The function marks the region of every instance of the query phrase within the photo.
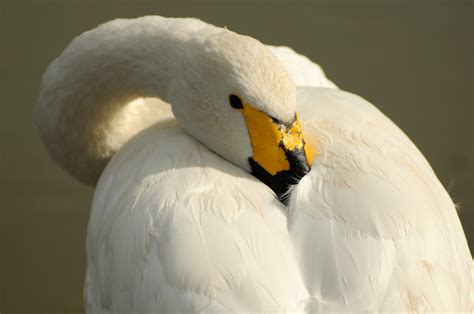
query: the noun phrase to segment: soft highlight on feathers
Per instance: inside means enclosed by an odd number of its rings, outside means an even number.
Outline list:
[[[173,70],[166,59],[170,59],[173,52],[168,48],[181,42],[208,25],[198,20],[190,19],[175,21],[157,17],[147,17],[135,20],[117,20],[101,25],[97,29],[86,32],[72,41],[62,54],[49,65],[42,79],[36,113],[36,121],[40,134],[54,161],[73,176],[82,182],[94,185],[108,161],[131,137],[160,119],[161,111],[160,107],[146,102],[139,106],[126,106],[139,97],[157,97],[166,102],[167,91]],[[117,116],[126,117],[128,124],[116,125],[114,120]],[[171,25],[179,31],[180,37],[168,36]],[[143,49],[142,42],[148,42],[147,49]],[[157,53],[161,58],[154,58]]]

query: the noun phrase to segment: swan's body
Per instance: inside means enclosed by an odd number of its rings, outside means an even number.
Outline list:
[[[240,42],[238,37],[196,20],[150,18],[113,22],[78,38],[45,74],[39,106],[39,127],[48,148],[63,167],[85,182],[94,182],[111,156],[118,151],[102,174],[96,189],[88,230],[88,267],[85,293],[88,313],[204,312],[243,311],[249,312],[408,311],[471,311],[471,256],[453,203],[424,158],[411,141],[388,119],[373,106],[357,96],[338,90],[315,64],[285,48],[271,48],[298,86],[293,94],[280,64],[255,42],[245,39],[242,44],[259,56],[261,66],[226,68],[226,58],[217,62],[222,68],[199,64],[198,69],[207,68],[203,80],[211,80],[216,91],[225,90],[235,77],[255,69],[255,77],[250,83],[236,79],[244,96],[254,95],[252,102],[258,109],[284,121],[297,110],[307,142],[318,150],[311,171],[289,190],[288,208],[280,203],[271,189],[252,176],[246,158],[256,155],[254,137],[239,138],[241,133],[248,137],[242,116],[217,106],[197,120],[203,105],[188,96],[204,97],[206,85],[190,85],[191,77],[173,81],[173,77],[184,75],[170,68],[153,54],[173,60],[189,56],[171,55],[172,44],[218,34]],[[158,97],[171,103],[179,124],[162,101],[139,101],[123,107],[136,97]],[[190,62],[178,70],[197,71]],[[156,121],[155,125],[134,137],[137,132]],[[195,42],[197,53],[205,39]],[[283,100],[289,105],[283,108],[276,100]],[[228,83],[220,71],[230,76]],[[219,114],[228,118],[221,123]]]

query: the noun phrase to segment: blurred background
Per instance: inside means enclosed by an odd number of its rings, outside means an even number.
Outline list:
[[[83,313],[82,294],[85,266],[85,246],[86,230],[93,189],[80,184],[53,165],[37,135],[33,122],[33,112],[41,76],[46,67],[74,37],[96,25],[118,17],[136,17],[144,15],[191,16],[252,36],[268,44],[289,46],[320,64],[329,76],[340,88],[360,95],[372,102],[405,131],[427,157],[441,181],[460,208],[459,213],[470,244],[474,249],[473,146],[474,1],[365,0],[287,1],[279,0],[229,1],[207,0],[194,1],[170,0],[99,1],[79,0],[2,0],[0,4],[0,94],[3,98],[0,113],[0,313],[32,312],[57,313]]]

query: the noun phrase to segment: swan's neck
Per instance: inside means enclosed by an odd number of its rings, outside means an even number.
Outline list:
[[[167,92],[172,78],[176,77],[180,65],[179,60],[183,60],[191,39],[196,37],[196,33],[212,27],[200,21],[192,19],[170,19],[158,17],[147,17],[133,20],[116,20],[105,24],[76,38],[56,60],[52,62],[43,76],[37,108],[37,122],[40,134],[54,160],[80,181],[90,184],[95,184],[106,163],[121,146],[138,132],[160,119],[161,108],[152,108],[145,103],[128,105],[132,101],[139,97],[156,97],[167,102]]]

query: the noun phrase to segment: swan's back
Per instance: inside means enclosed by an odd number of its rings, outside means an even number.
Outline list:
[[[313,166],[313,170],[301,180],[292,192],[293,202],[289,204],[288,228],[303,277],[311,297],[320,300],[319,308],[322,312],[335,311],[402,312],[469,311],[474,284],[471,280],[472,259],[462,227],[453,202],[422,154],[404,133],[375,107],[360,97],[343,91],[317,88],[298,88],[299,109],[306,134],[321,151]]]

